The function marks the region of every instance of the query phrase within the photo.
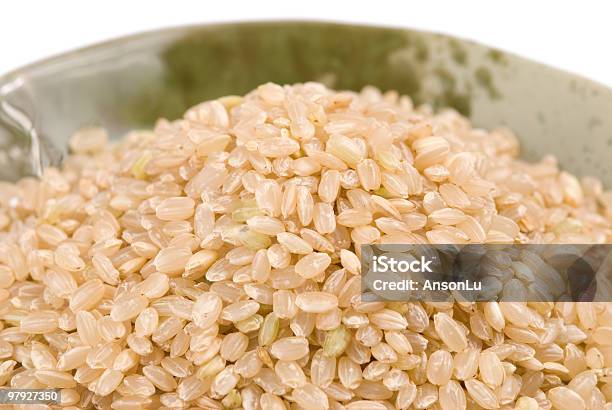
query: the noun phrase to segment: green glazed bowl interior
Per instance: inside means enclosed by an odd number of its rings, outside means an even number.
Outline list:
[[[409,95],[418,103],[428,102],[438,107],[450,106],[468,116],[477,127],[491,128],[503,125],[515,131],[521,140],[523,158],[533,160],[551,152],[558,157],[562,167],[581,176],[590,175],[600,177],[608,187],[612,186],[612,90],[586,79],[475,43],[447,36],[413,30],[314,22],[264,22],[198,26],[160,30],[115,40],[42,61],[0,77],[0,180],[14,180],[24,175],[39,173],[45,165],[61,163],[71,133],[84,126],[98,125],[108,128],[112,136],[118,137],[130,129],[150,127],[158,117],[178,118],[185,109],[203,100],[230,94],[242,94],[265,82],[287,83],[319,81],[333,88],[358,90],[368,84]]]

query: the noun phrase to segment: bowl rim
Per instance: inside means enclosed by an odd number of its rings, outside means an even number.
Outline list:
[[[117,46],[125,42],[131,42],[156,36],[168,36],[173,34],[190,33],[208,29],[223,28],[235,26],[269,26],[295,24],[310,26],[344,27],[358,29],[365,29],[372,28],[384,30],[409,32],[454,40],[477,47],[483,47],[502,54],[513,59],[518,62],[531,64],[539,67],[556,71],[572,77],[593,87],[599,88],[612,93],[612,86],[603,83],[576,72],[538,61],[504,49],[478,41],[455,35],[428,30],[424,30],[405,26],[384,25],[373,23],[352,23],[329,19],[265,19],[261,20],[244,20],[207,23],[194,23],[155,28],[118,36],[90,44],[70,49],[53,55],[38,59],[4,73],[0,73],[0,100],[3,94],[2,90],[5,85],[14,81],[24,74],[69,59],[77,57],[81,54],[112,47]]]

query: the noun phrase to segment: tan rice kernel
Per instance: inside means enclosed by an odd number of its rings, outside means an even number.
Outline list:
[[[289,337],[287,338],[279,339],[271,345],[270,352],[273,356],[281,360],[289,361],[292,360],[298,360],[308,353],[308,343],[305,338],[295,337]]]
[[[301,310],[310,313],[322,313],[330,310],[338,306],[337,296],[323,292],[305,292],[297,295],[295,303]]]
[[[316,253],[311,253],[301,258],[295,266],[295,272],[301,276],[307,279],[313,278],[319,275],[324,272],[331,263],[331,259],[329,255],[325,253]]]
[[[175,221],[184,220],[192,216],[194,212],[195,202],[194,200],[188,197],[172,197],[164,200],[155,208],[156,215],[159,219],[167,221]]]

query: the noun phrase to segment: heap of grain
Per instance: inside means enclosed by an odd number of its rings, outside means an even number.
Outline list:
[[[579,179],[560,169],[551,155],[536,163],[520,162],[518,141],[509,130],[474,130],[467,119],[448,109],[435,114],[428,106],[414,108],[409,98],[367,87],[360,93],[332,91],[317,83],[289,86],[266,84],[244,97],[230,96],[196,105],[177,121],[160,120],[152,131],[137,131],[110,145],[103,130],[87,129],[71,138],[71,153],[60,169],[46,169],[43,176],[0,186],[0,385],[16,388],[60,387],[65,408],[153,408],[336,409],[363,410],[425,408],[611,409],[612,395],[612,303],[361,303],[358,244],[383,243],[611,243],[612,197],[595,178]],[[524,255],[525,266],[538,276],[534,255]]]

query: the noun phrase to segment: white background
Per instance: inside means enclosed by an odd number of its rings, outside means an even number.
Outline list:
[[[197,1],[183,0],[163,1],[107,0],[103,1],[25,0],[10,0],[0,3],[0,74],[39,59],[65,51],[111,38],[154,28],[197,23],[273,19],[310,19],[343,21],[416,28],[451,34],[475,40],[580,74],[612,86],[612,8],[606,0],[562,1],[534,0],[495,1],[383,0],[358,1],[342,0],[293,0],[271,1],[259,0],[243,1],[233,0]]]

